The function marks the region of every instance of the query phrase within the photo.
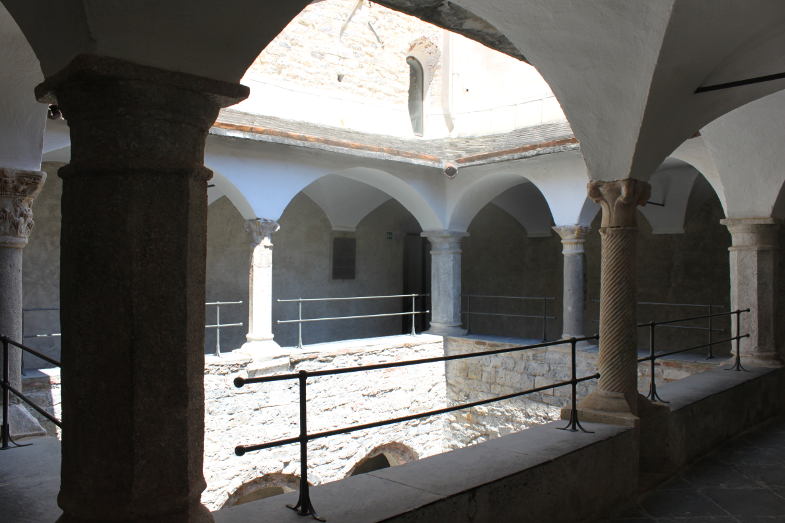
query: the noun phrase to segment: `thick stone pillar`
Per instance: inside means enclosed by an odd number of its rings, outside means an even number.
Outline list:
[[[22,285],[23,249],[27,245],[29,236],[34,224],[31,204],[40,191],[46,178],[46,173],[38,171],[26,171],[0,167],[0,333],[15,341],[23,342],[22,321],[23,298]],[[20,405],[12,393],[9,409],[9,423],[11,437],[17,437],[45,434],[45,430],[21,403]],[[17,390],[22,390],[21,380],[22,352],[19,348],[9,347],[9,383]],[[2,369],[2,352],[0,352],[0,369]]]
[[[741,315],[741,333],[749,333],[750,337],[741,340],[740,345],[743,366],[782,366],[782,357],[776,348],[775,335],[778,319],[776,314],[778,281],[777,271],[778,231],[779,224],[772,218],[741,218],[720,220],[731,232],[732,244],[729,250],[731,310],[751,308],[751,312]],[[735,336],[735,318],[732,324],[732,331]]]
[[[562,338],[579,337],[584,337],[584,315],[586,294],[585,251],[584,247],[586,236],[590,228],[578,225],[554,226],[553,229],[561,237],[563,248],[563,330]]]
[[[431,319],[429,333],[445,336],[460,336],[466,334],[466,330],[461,327],[461,241],[469,233],[450,231],[429,231],[421,234],[429,240],[431,247]]]
[[[249,312],[247,340],[241,350],[259,359],[278,351],[281,347],[273,340],[272,325],[272,281],[273,251],[272,234],[280,229],[278,222],[265,219],[246,220],[245,229],[250,233],[252,250],[249,267],[249,293],[248,304]]]
[[[71,163],[58,171],[63,181],[61,247],[62,405],[63,422],[61,484],[58,502],[63,511],[61,522],[114,521],[185,522],[212,521],[212,517],[199,500],[205,485],[202,469],[204,432],[203,349],[204,328],[207,186],[211,173],[202,163],[206,136],[220,109],[247,96],[247,88],[210,79],[143,66],[111,58],[81,55],[35,90],[40,100],[58,104],[71,129]]]
[[[602,206],[601,239],[601,280],[599,342],[599,358],[598,365],[600,376],[597,389],[580,403],[581,410],[594,412],[595,417],[606,415],[615,418],[627,418],[633,424],[639,408],[639,395],[637,391],[636,271],[635,266],[637,237],[636,212],[637,206],[645,204],[650,194],[650,187],[648,183],[633,178],[607,182],[593,181],[588,184],[588,196]]]

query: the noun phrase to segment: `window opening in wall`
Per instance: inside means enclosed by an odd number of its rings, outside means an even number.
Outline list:
[[[333,239],[332,266],[332,279],[355,279],[356,267],[356,238],[338,237]]]
[[[409,112],[413,131],[416,136],[423,136],[424,124],[423,103],[424,105],[424,73],[422,65],[416,58],[410,56],[405,59],[409,67],[410,77],[408,103]]]
[[[353,476],[390,467],[391,465],[385,454],[380,454],[367,459],[358,464],[351,475]]]

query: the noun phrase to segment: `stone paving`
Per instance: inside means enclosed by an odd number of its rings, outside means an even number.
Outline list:
[[[608,523],[667,522],[760,522],[785,521],[785,418],[779,418],[754,431],[749,432],[727,443],[653,490],[644,495],[632,506],[603,521]]]

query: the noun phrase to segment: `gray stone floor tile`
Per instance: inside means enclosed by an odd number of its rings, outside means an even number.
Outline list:
[[[689,490],[678,490],[662,491],[656,490],[648,495],[645,499],[641,501],[641,505],[646,512],[655,518],[708,516],[727,516],[727,512],[710,499],[697,491]]]
[[[761,488],[762,489],[704,489],[705,494],[730,513],[736,516],[776,516],[785,518],[785,500],[776,495],[769,490]]]

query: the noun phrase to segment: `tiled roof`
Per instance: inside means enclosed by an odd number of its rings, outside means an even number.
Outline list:
[[[223,110],[211,132],[249,139],[289,144],[304,147],[316,148],[357,155],[381,158],[440,167],[447,162],[465,166],[535,155],[573,148],[578,146],[569,124],[565,121],[517,129],[507,133],[470,137],[427,139],[394,137],[283,119],[275,117],[249,114],[231,110]]]

